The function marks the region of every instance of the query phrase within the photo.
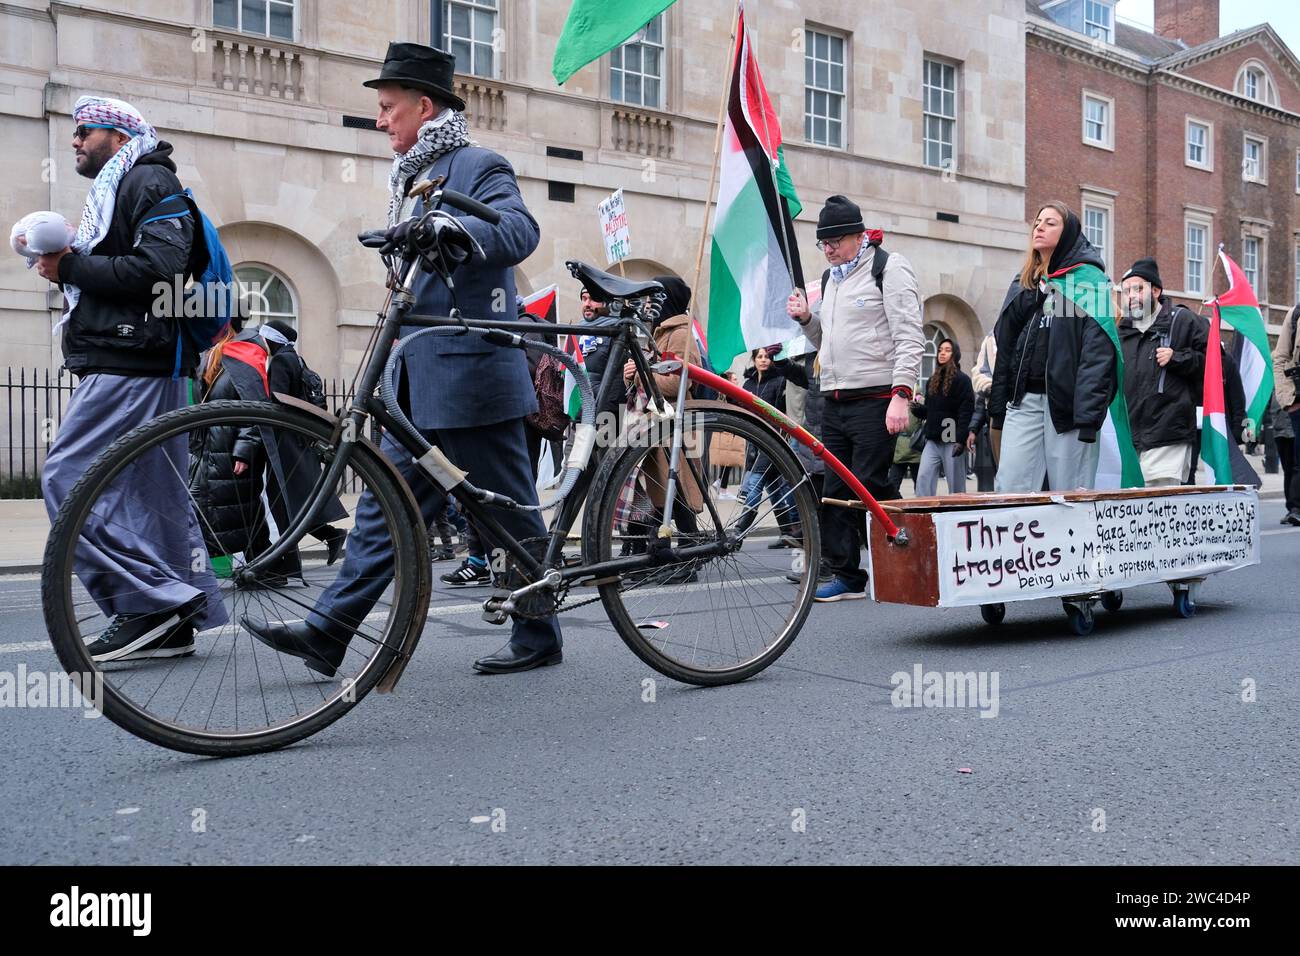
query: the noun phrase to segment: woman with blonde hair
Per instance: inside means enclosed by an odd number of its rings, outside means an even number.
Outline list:
[[[1042,205],[1031,227],[1029,247],[1021,274],[1013,281],[994,329],[997,356],[990,399],[991,426],[1002,429],[1001,453],[995,487],[998,492],[1043,491],[1045,477],[1051,491],[1094,487],[1099,457],[1098,438],[1117,387],[1117,359],[1114,346],[1102,325],[1046,281],[1082,263],[1104,271],[1104,260],[1084,235],[1077,217],[1064,203],[1052,202]],[[1111,296],[1108,279],[1106,288],[1094,290],[1097,296]]]

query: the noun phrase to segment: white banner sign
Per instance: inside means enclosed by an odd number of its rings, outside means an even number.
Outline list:
[[[1040,597],[1079,595],[1186,578],[1253,565],[1260,561],[1258,498],[1255,490],[1248,490],[934,513],[941,606],[968,606]]]
[[[605,200],[598,204],[598,211],[607,257],[607,264],[612,265],[625,259],[630,255],[630,236],[622,188]]]

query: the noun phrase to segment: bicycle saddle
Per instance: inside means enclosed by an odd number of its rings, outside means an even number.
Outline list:
[[[572,275],[586,287],[593,297],[603,301],[618,299],[640,298],[662,290],[662,284],[653,280],[636,280],[619,277],[582,262],[574,260],[567,260],[566,265]]]

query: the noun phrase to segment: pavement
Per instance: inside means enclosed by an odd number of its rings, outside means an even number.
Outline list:
[[[1130,589],[1117,613],[1101,613],[1092,635],[1072,637],[1056,600],[1009,604],[1006,624],[988,628],[974,608],[930,609],[855,601],[817,606],[787,654],[751,682],[711,690],[680,685],[651,671],[616,637],[598,603],[564,614],[564,664],[516,676],[477,676],[469,663],[501,645],[506,633],[477,619],[482,592],[438,589],[424,636],[395,695],[370,695],[342,720],[308,740],[278,752],[228,761],[191,757],[157,748],[79,710],[5,706],[4,683],[59,667],[43,630],[38,574],[0,577],[0,806],[0,864],[806,863],[1014,864],[1294,864],[1300,861],[1300,634],[1297,630],[1300,529],[1280,527],[1281,501],[1262,505],[1262,564],[1208,579],[1192,619],[1175,618],[1163,585]],[[899,708],[890,700],[895,675],[916,669],[999,674],[999,706],[993,719],[972,708]],[[754,558],[782,571],[790,553],[755,549]]]

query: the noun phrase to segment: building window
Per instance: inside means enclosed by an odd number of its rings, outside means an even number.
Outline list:
[[[611,99],[629,104],[658,109],[663,107],[663,83],[665,52],[663,14],[659,14],[630,41],[611,52]]]
[[[213,0],[213,26],[233,29],[240,32],[292,41],[295,37],[295,0]]]
[[[281,276],[261,266],[250,264],[242,264],[233,269],[248,316],[244,324],[246,328],[261,324],[272,319],[279,319],[288,323],[296,329],[298,325],[298,310],[296,296],[286,280]]]
[[[1087,36],[1108,43],[1113,43],[1113,9],[1111,5],[1100,0],[1085,0],[1084,9],[1084,31]]]
[[[1185,162],[1188,166],[1209,171],[1213,170],[1212,151],[1212,128],[1211,124],[1188,118],[1186,124],[1186,153]]]
[[[1300,149],[1297,149],[1296,155],[1295,174],[1295,184],[1296,192],[1300,194]]]
[[[1111,261],[1110,250],[1110,210],[1103,206],[1086,203],[1083,206],[1083,230],[1086,238],[1097,250],[1103,260],[1107,265],[1107,270],[1109,274]]]
[[[844,144],[843,126],[845,107],[845,41],[843,37],[805,29],[805,140],[813,144],[842,148]]]
[[[954,165],[954,147],[956,135],[956,95],[957,69],[955,65],[927,58],[923,62],[924,77],[923,96],[924,127],[923,134],[923,161],[926,166],[951,170]]]
[[[1245,181],[1266,184],[1267,180],[1266,170],[1267,166],[1267,140],[1260,138],[1245,133],[1243,143],[1242,176]]]
[[[1277,90],[1269,73],[1258,61],[1249,61],[1239,71],[1234,87],[1235,91],[1247,99],[1273,106],[1278,106]]]
[[[1083,95],[1083,106],[1082,110],[1083,124],[1082,136],[1085,144],[1107,149],[1114,149],[1113,99],[1085,91]]]
[[[1191,294],[1204,295],[1205,286],[1206,247],[1208,239],[1208,227],[1204,222],[1188,221],[1186,225],[1185,269],[1184,290]]]
[[[497,74],[495,39],[498,18],[497,0],[444,0],[444,48],[455,57],[457,73],[494,78]]]
[[[1241,268],[1257,298],[1261,300],[1259,278],[1260,274],[1261,240],[1255,237],[1244,237],[1243,242]]]

